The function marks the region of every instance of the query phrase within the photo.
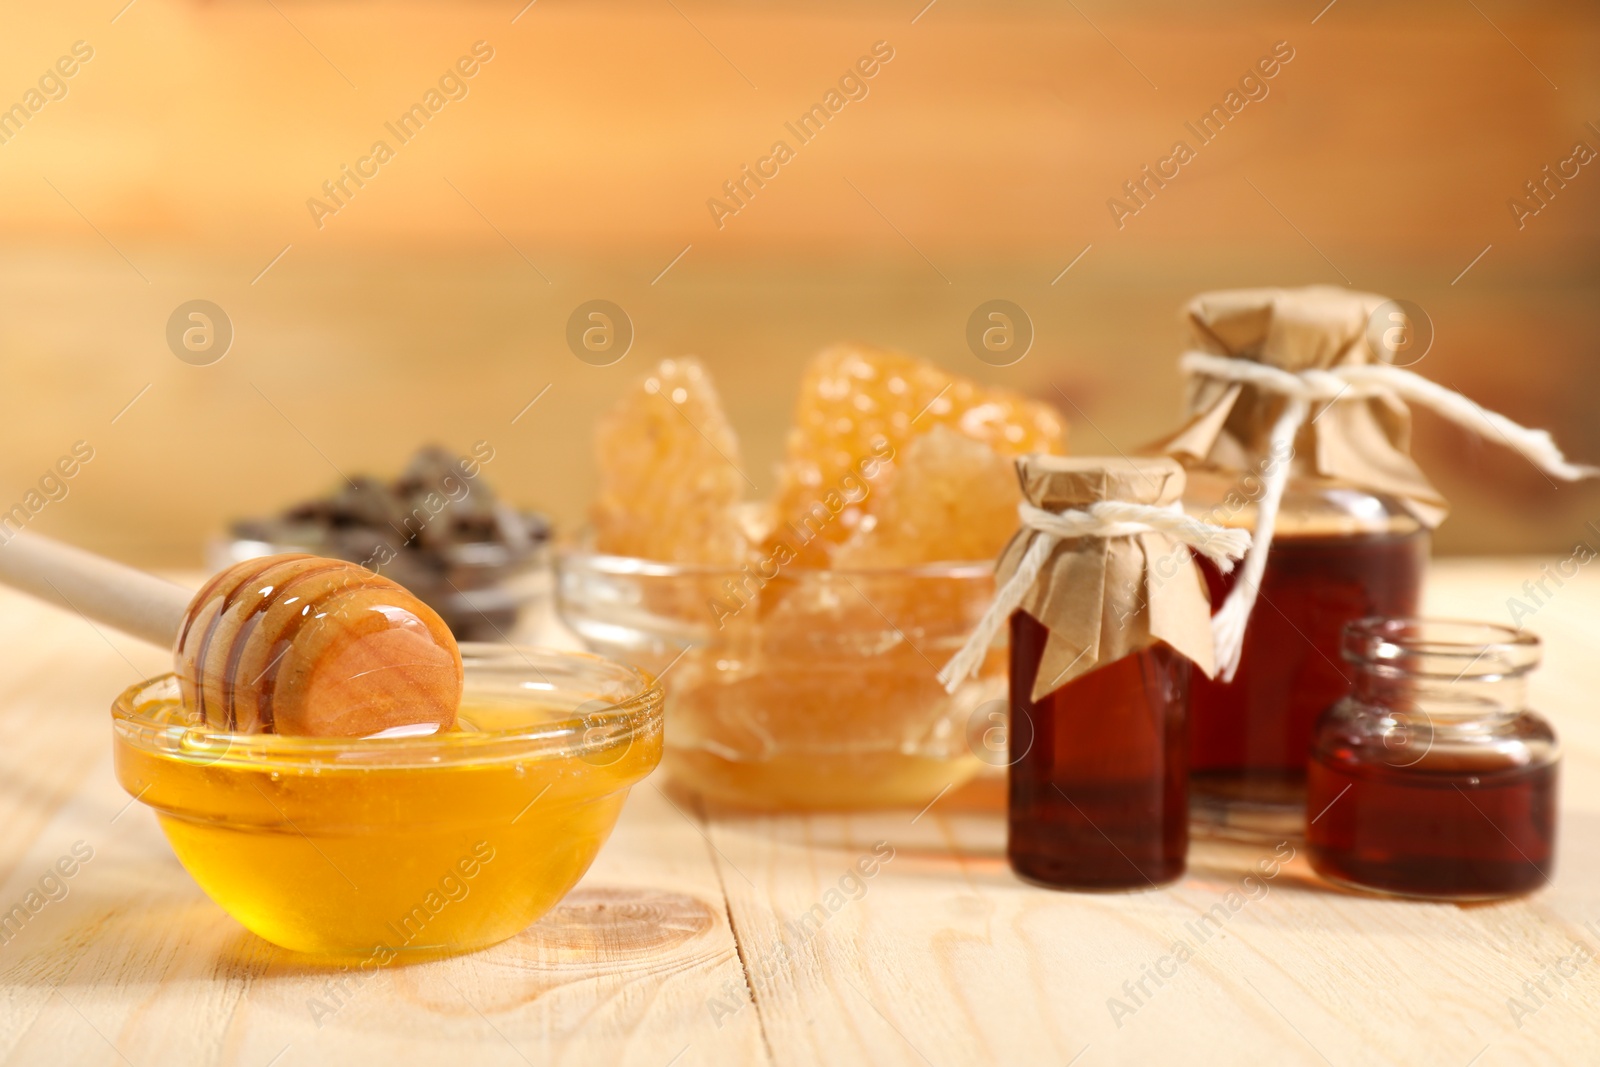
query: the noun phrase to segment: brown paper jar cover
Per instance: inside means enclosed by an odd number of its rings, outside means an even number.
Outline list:
[[[1291,372],[1384,362],[1371,342],[1368,326],[1373,314],[1389,300],[1382,296],[1328,285],[1292,289],[1266,288],[1217,291],[1196,295],[1185,308],[1193,350],[1257,362]],[[1448,505],[1410,456],[1410,410],[1399,398],[1380,395],[1330,403],[1301,429],[1295,444],[1294,470],[1298,473],[1334,479],[1396,498],[1424,525],[1433,529],[1446,517]],[[1177,432],[1149,449],[1226,469],[1246,470],[1266,452],[1269,430],[1283,409],[1285,398],[1244,384],[1197,376],[1189,380],[1188,422]]]
[[[1059,541],[1019,606],[1050,630],[1031,700],[1037,702],[1070,680],[1163,640],[1210,676],[1214,660],[1209,601],[1188,547],[1163,533],[1147,532],[1128,536],[1071,538]],[[1030,504],[1054,512],[1083,508],[1100,501],[1120,501],[1167,507],[1181,499],[1186,477],[1182,465],[1167,457],[1118,458],[1029,455],[1016,460],[1023,496]],[[1037,532],[1025,527],[1015,535],[1000,557],[995,578],[1001,587],[1010,579]]]

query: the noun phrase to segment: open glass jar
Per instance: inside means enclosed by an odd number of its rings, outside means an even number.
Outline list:
[[[1368,619],[1347,627],[1342,652],[1354,672],[1354,690],[1319,719],[1313,741],[1306,812],[1310,861],[1319,874],[1333,881],[1397,895],[1464,900],[1489,899],[1530,891],[1546,883],[1553,869],[1559,750],[1550,724],[1524,706],[1527,676],[1541,659],[1538,638],[1506,627],[1468,622],[1409,619]]]
[[[1285,491],[1251,626],[1246,631],[1239,667],[1232,682],[1196,676],[1190,693],[1191,799],[1195,820],[1217,834],[1252,837],[1298,833],[1304,803],[1307,755],[1316,718],[1350,691],[1356,672],[1338,656],[1344,625],[1365,617],[1407,617],[1417,614],[1431,535],[1402,501],[1335,479],[1295,471]],[[1203,521],[1245,529],[1254,529],[1262,484],[1260,464],[1280,462],[1264,454],[1248,474],[1206,465],[1190,468],[1184,510]],[[1215,605],[1223,603],[1238,573],[1223,575],[1203,557],[1198,561]]]

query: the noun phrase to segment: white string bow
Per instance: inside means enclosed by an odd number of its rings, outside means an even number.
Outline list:
[[[1012,575],[999,590],[975,630],[937,676],[949,693],[978,669],[1000,627],[1008,620],[1037,580],[1043,566],[1060,541],[1088,537],[1111,538],[1159,532],[1211,559],[1223,573],[1231,572],[1234,561],[1247,550],[1252,540],[1249,532],[1206,523],[1186,515],[1179,504],[1160,506],[1118,501],[1103,501],[1055,513],[1023,501],[1018,508],[1023,530],[1030,531],[1032,539]]]
[[[1245,632],[1256,601],[1289,472],[1295,439],[1313,404],[1391,396],[1427,408],[1486,438],[1491,430],[1503,443],[1552,476],[1569,482],[1600,475],[1600,468],[1568,462],[1547,431],[1525,427],[1413,372],[1388,364],[1353,365],[1293,372],[1251,360],[1191,351],[1181,357],[1179,366],[1188,375],[1244,384],[1286,397],[1286,406],[1269,433],[1268,455],[1284,457],[1265,472],[1253,543],[1231,593],[1213,618],[1219,679],[1231,682],[1239,664]]]

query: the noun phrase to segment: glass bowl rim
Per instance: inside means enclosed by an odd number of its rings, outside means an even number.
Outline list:
[[[541,567],[551,548],[551,538],[547,536],[540,540],[533,540],[521,552],[496,541],[471,541],[457,542],[442,546],[441,554],[449,560],[451,566],[462,570],[492,572],[503,570],[510,574],[520,570]],[[268,540],[225,533],[208,539],[206,549],[224,555],[235,562],[281,554],[308,554],[360,564],[364,561],[332,554],[332,545],[327,541],[317,544],[306,543],[312,539],[292,540]],[[405,556],[408,547],[402,546],[398,553]],[[237,554],[242,550],[251,554],[244,556]]]
[[[237,733],[174,722],[156,722],[150,715],[151,708],[168,706],[168,700],[140,701],[153,688],[175,686],[176,675],[169,671],[129,686],[112,703],[113,726],[119,738],[138,751],[206,763],[227,762],[288,769],[341,766],[366,770],[458,766],[463,763],[584,757],[662,730],[665,694],[662,685],[648,672],[613,659],[584,651],[465,641],[460,645],[465,672],[524,663],[530,679],[542,674],[538,665],[584,668],[600,681],[620,681],[629,691],[628,697],[563,718],[498,730],[374,738],[333,738]]]
[[[568,544],[557,548],[553,556],[557,574],[571,573],[575,565],[610,576],[718,579],[746,575],[746,569],[714,564],[688,564],[596,552],[582,544]],[[944,561],[907,565],[841,568],[783,564],[773,577],[763,580],[773,581],[785,576],[816,580],[830,577],[947,579],[952,580],[981,580],[994,578],[996,563],[991,559],[966,561]]]

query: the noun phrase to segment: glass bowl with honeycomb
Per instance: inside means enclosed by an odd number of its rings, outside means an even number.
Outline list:
[[[667,693],[665,764],[676,784],[722,804],[766,810],[839,810],[926,805],[944,790],[964,783],[986,765],[968,741],[969,721],[989,725],[987,704],[1005,697],[1005,649],[993,647],[978,674],[947,694],[935,676],[976,625],[994,595],[993,561],[1017,527],[1020,495],[1013,463],[1021,453],[1063,451],[1067,424],[1051,407],[1007,390],[985,387],[903,354],[844,344],[819,353],[802,380],[796,415],[770,498],[757,501],[738,443],[707,371],[693,359],[666,360],[621,399],[596,427],[599,479],[590,532],[557,556],[557,603],[563,620],[591,649],[661,676]]]

